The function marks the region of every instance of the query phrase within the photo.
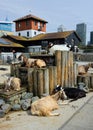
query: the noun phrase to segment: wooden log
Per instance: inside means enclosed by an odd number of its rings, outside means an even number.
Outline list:
[[[54,83],[54,88],[57,84],[57,67],[55,66],[53,66],[53,71]]]
[[[55,54],[55,62],[57,63],[55,63],[57,67],[57,84],[61,84],[61,79],[62,75],[61,70],[61,63],[62,65],[61,60],[61,51],[56,51]]]
[[[52,94],[54,87],[54,71],[53,68],[54,70],[53,66],[49,66],[49,94]]]
[[[65,78],[64,83],[64,87],[68,87],[68,60],[69,56],[68,58],[68,52],[66,50],[64,53],[65,62],[64,65],[65,63],[64,72]]]
[[[45,69],[44,70],[44,93],[49,94],[49,69],[47,68]]]
[[[61,75],[62,73],[61,80],[61,86],[64,87],[65,83],[65,54],[63,50],[61,53],[62,64],[61,62]]]
[[[75,61],[73,67],[74,65],[74,75],[75,79],[74,80],[74,85],[77,86],[77,81],[78,69],[78,65]]]
[[[44,77],[43,70],[42,69],[38,69],[37,72],[37,96],[41,97],[44,92],[44,86],[43,88],[44,84]]]
[[[70,66],[69,71],[69,82],[71,86],[69,87],[73,87],[74,85],[74,74],[73,61],[73,52],[69,52],[69,62]]]
[[[34,79],[33,78],[34,68],[29,68],[28,71],[28,92],[29,92],[33,93],[34,81],[33,83]]]
[[[38,90],[37,86],[38,82],[37,83],[38,79],[37,74],[37,69],[34,69],[33,76],[33,84],[34,82],[33,87],[33,95],[36,96],[38,95],[38,91],[37,88]]]

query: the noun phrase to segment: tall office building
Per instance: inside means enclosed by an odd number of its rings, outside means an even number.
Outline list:
[[[93,45],[93,31],[91,32],[90,33],[90,44]]]
[[[0,21],[0,37],[1,37],[6,34],[13,34],[13,30],[14,32],[13,27],[13,22],[6,20],[4,21]]]
[[[80,37],[82,42],[81,43],[82,45],[86,45],[86,28],[87,28],[85,23],[79,23],[81,24],[77,24],[76,27],[76,31],[79,36]]]

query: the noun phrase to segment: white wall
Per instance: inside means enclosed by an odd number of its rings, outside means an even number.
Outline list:
[[[34,30],[25,30],[23,31],[19,31],[15,32],[15,34],[17,37],[20,32],[21,36],[23,36],[27,37],[27,32],[29,32],[29,37],[32,37],[42,33],[46,33],[45,32]],[[36,35],[34,34],[36,31]]]

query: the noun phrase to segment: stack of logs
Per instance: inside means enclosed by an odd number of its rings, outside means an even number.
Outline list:
[[[28,90],[29,92],[33,92],[34,96],[38,96],[41,97],[44,93],[48,94],[52,94],[52,92],[55,86],[58,84],[62,85],[64,87],[70,87],[74,86],[76,80],[75,76],[76,71],[74,71],[73,53],[74,52],[64,51],[56,51],[55,54],[55,67],[54,65],[52,66],[47,66],[44,68],[35,68],[37,67],[31,68],[26,68],[25,66],[25,68],[27,71],[27,76],[26,74],[23,76],[28,77],[28,87],[29,85]],[[18,67],[17,69],[18,71],[17,73],[18,77],[23,78],[20,76],[21,74],[19,70],[22,70],[22,67]],[[25,78],[24,81],[26,81]]]
[[[33,92],[36,97],[36,95],[40,97],[42,97],[40,96],[44,94],[42,93],[51,94],[52,94],[52,92],[54,88],[57,84],[61,84],[64,87],[70,87],[74,86],[75,82],[74,66],[73,61],[73,54],[72,52],[64,51],[66,52],[62,51],[56,51],[55,56],[55,66],[49,66],[45,68],[30,68],[28,71],[28,80],[29,92]]]

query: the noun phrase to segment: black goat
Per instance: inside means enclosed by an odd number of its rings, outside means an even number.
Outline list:
[[[71,99],[76,100],[78,99],[86,96],[86,92],[85,91],[78,88],[72,88],[70,87],[62,88],[61,85],[57,85],[57,86],[53,91],[53,93],[56,93],[58,91],[63,90],[63,93],[64,91],[67,97],[67,99]],[[62,95],[62,100],[64,100],[64,97]]]

